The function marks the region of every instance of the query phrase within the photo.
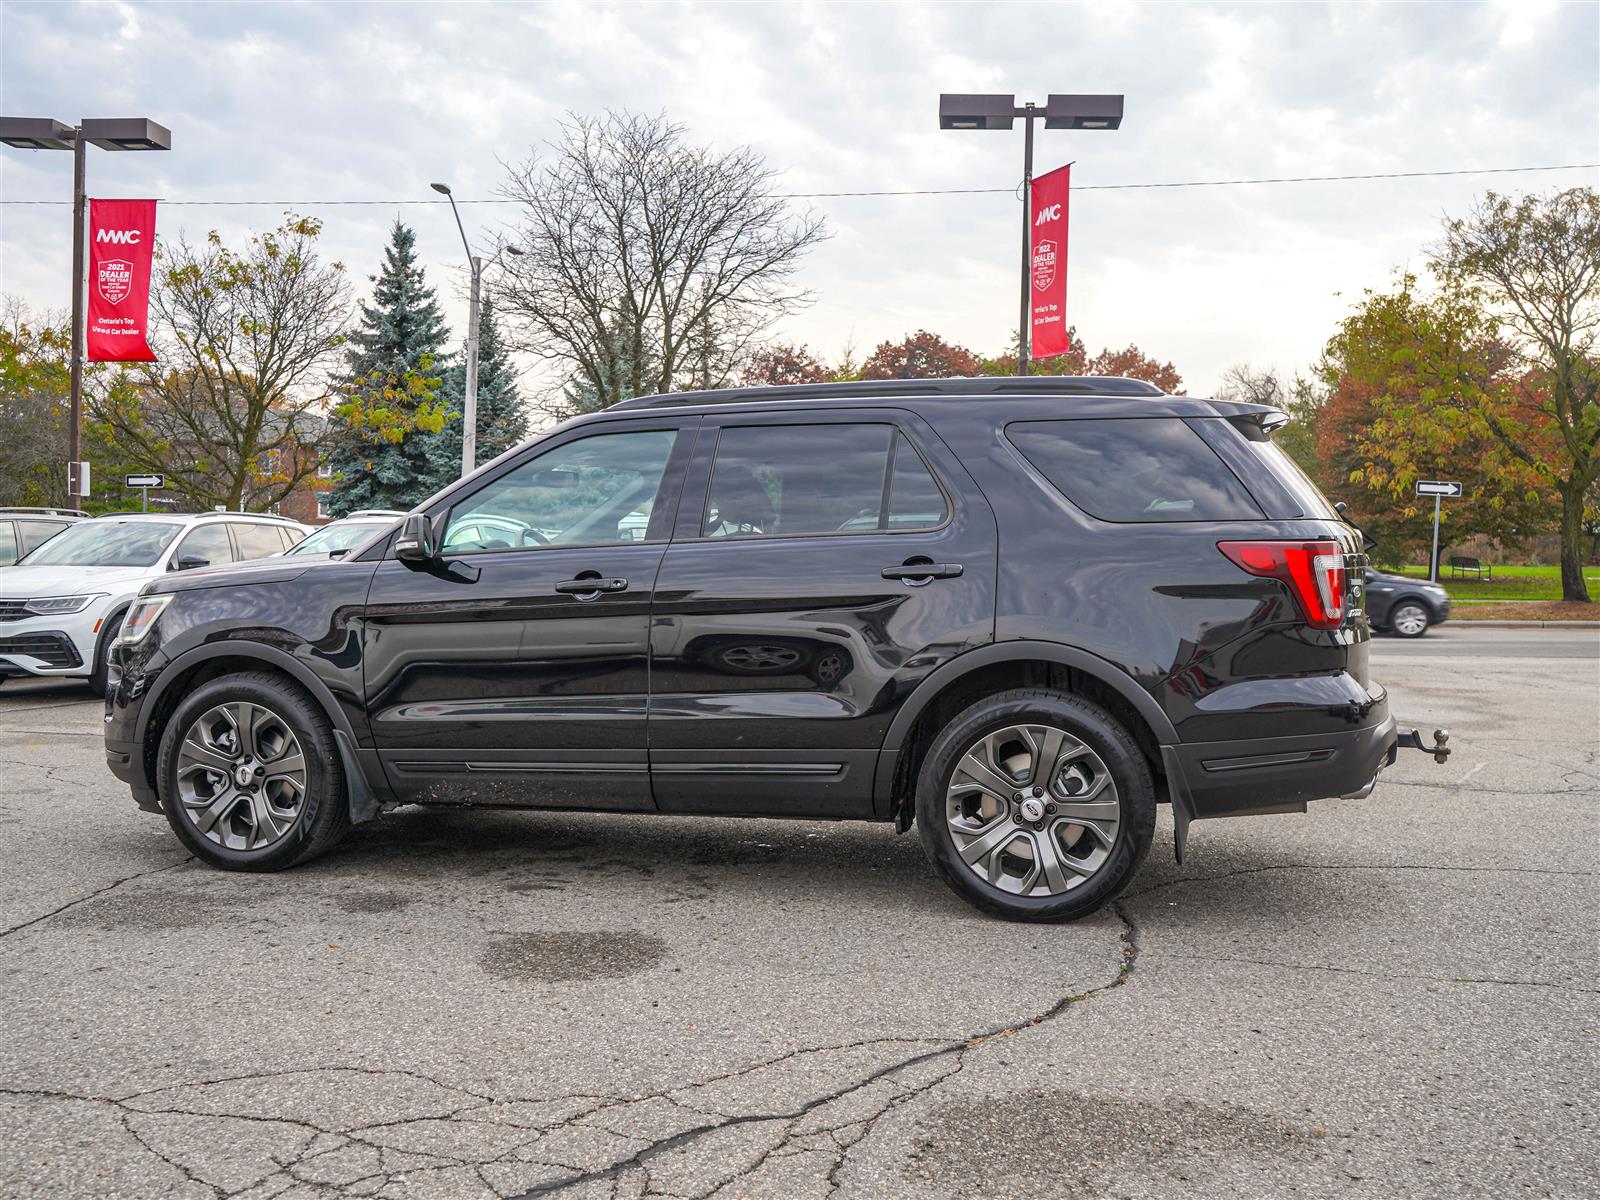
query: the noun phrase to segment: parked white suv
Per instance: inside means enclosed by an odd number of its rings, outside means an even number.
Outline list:
[[[300,541],[309,529],[288,519],[267,515],[216,512],[203,514],[119,514],[79,521],[31,552],[17,565],[0,568],[0,676],[83,677],[97,693],[104,691],[107,650],[130,604],[147,581],[169,572],[277,555]]]

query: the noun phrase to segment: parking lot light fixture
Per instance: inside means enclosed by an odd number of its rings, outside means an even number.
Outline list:
[[[1022,207],[1022,246],[1018,370],[1021,375],[1029,374],[1031,220],[1030,187],[1032,176],[1034,121],[1043,116],[1046,129],[1113,130],[1121,126],[1125,98],[1119,94],[1049,94],[1043,108],[1032,102],[1017,106],[1015,94],[947,94],[940,94],[939,120],[941,130],[1011,130],[1017,117],[1024,120],[1024,167],[1021,191]]]
[[[67,507],[82,508],[84,499],[81,445],[84,319],[84,274],[86,218],[86,149],[89,143],[109,151],[162,151],[171,150],[171,131],[147,117],[82,119],[73,127],[50,118],[0,116],[0,142],[17,149],[40,150],[70,150],[74,153],[73,245]]]
[[[468,260],[470,272],[470,291],[463,413],[461,476],[469,475],[476,467],[476,442],[480,305],[483,262],[481,258],[473,254],[451,188],[443,182],[431,182],[430,188],[448,199]]]

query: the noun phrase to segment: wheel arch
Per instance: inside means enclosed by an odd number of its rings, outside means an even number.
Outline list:
[[[178,656],[161,671],[144,702],[145,717],[141,737],[145,776],[152,790],[157,790],[155,764],[165,724],[186,694],[199,684],[239,671],[270,669],[287,677],[302,688],[330,721],[344,770],[352,822],[370,820],[390,794],[380,766],[359,750],[355,731],[328,686],[305,663],[279,649],[259,643],[223,642],[196,647]]]
[[[874,814],[883,819],[895,818],[903,829],[908,821],[920,762],[938,729],[961,709],[983,696],[1021,686],[1047,686],[1067,691],[1101,705],[1128,728],[1148,762],[1159,786],[1166,774],[1161,747],[1180,741],[1173,725],[1152,696],[1121,668],[1101,657],[1073,646],[1041,641],[1021,640],[994,643],[966,653],[936,669],[914,689],[894,717],[880,752],[873,787]]]

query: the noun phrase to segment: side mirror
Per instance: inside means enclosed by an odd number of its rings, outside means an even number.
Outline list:
[[[195,555],[182,555],[177,558],[174,568],[180,571],[209,566],[211,560]]]
[[[426,514],[409,514],[404,520],[394,542],[394,553],[396,558],[403,562],[419,564],[432,562],[437,556],[437,549],[434,543],[432,525]]]

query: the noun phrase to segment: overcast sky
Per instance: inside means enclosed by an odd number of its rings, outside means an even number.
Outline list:
[[[212,208],[178,201],[271,200],[325,218],[325,245],[365,287],[396,214],[417,228],[421,252],[458,332],[464,322],[462,252],[447,206],[392,203],[435,200],[428,181],[446,178],[462,199],[493,196],[504,159],[519,159],[554,133],[563,112],[618,107],[669,113],[699,141],[757,147],[793,192],[1015,186],[1021,175],[1022,132],[939,132],[939,92],[1010,92],[1042,102],[1049,91],[1127,94],[1124,127],[1109,133],[1038,132],[1037,170],[1075,160],[1067,313],[1091,349],[1133,342],[1178,366],[1192,391],[1207,392],[1231,362],[1299,368],[1314,358],[1352,297],[1420,258],[1445,213],[1462,213],[1487,188],[1516,192],[1597,183],[1594,169],[1527,175],[1141,190],[1086,190],[1118,183],[1593,163],[1600,160],[1600,7],[1594,3],[1390,4],[671,4],[235,4],[0,3],[0,96],[5,114],[59,117],[149,115],[174,131],[171,154],[90,154],[91,195],[162,197],[161,233],[269,228],[284,205]],[[817,199],[835,236],[809,258],[802,274],[817,303],[777,331],[831,360],[849,339],[860,351],[923,327],[982,352],[997,353],[1016,326],[1020,221],[1016,198],[999,194]],[[41,309],[67,306],[70,213],[13,201],[70,198],[71,156],[0,148],[0,290]],[[504,206],[467,206],[468,231],[486,236],[509,215]],[[332,206],[334,200],[385,200],[371,207]]]

